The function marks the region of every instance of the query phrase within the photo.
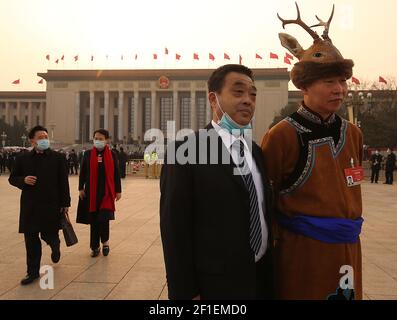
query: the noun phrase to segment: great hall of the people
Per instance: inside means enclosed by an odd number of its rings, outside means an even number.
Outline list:
[[[209,69],[177,69],[173,70],[51,70],[37,74],[46,81],[46,91],[33,91],[29,92],[15,91],[0,91],[0,116],[11,126],[16,120],[23,121],[28,129],[39,123],[51,130],[51,139],[64,144],[86,143],[91,139],[95,129],[102,128],[109,130],[113,142],[129,142],[133,140],[142,143],[146,131],[151,128],[160,128],[166,135],[167,121],[174,120],[176,125],[176,131],[183,128],[199,129],[205,127],[212,117],[208,99],[207,81],[213,70]],[[257,91],[257,99],[255,115],[253,122],[253,138],[259,141],[275,117],[289,101],[289,94],[288,90],[289,74],[286,68],[277,69],[253,69]]]

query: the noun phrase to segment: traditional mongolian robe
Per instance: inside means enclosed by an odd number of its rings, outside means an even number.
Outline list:
[[[348,186],[344,169],[362,165],[362,134],[359,128],[335,114],[324,120],[305,106],[301,106],[297,111],[270,129],[263,139],[262,146],[265,157],[265,164],[268,176],[273,182],[276,198],[277,213],[275,219],[275,256],[276,286],[279,299],[362,299],[362,261],[359,236],[362,222],[362,205],[360,185]],[[350,281],[340,279],[345,276],[353,276]]]

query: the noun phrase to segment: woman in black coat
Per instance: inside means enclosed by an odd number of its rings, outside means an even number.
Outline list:
[[[94,257],[98,256],[100,252],[100,242],[103,244],[102,252],[105,257],[109,254],[109,221],[115,219],[115,200],[118,201],[121,197],[121,183],[117,160],[117,156],[108,148],[109,136],[109,131],[102,129],[94,131],[94,147],[84,153],[80,171],[79,182],[79,200],[77,216],[77,223],[90,224],[90,238],[91,256]]]

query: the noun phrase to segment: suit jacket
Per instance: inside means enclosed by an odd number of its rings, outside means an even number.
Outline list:
[[[377,154],[373,154],[371,158],[371,164],[372,168],[376,169],[380,169],[381,168],[381,164],[383,160],[383,156],[381,154],[375,155]]]
[[[43,154],[38,154],[33,150],[30,152],[22,154],[16,158],[15,164],[9,178],[9,184],[17,187],[22,190],[20,204],[19,233],[29,233],[59,230],[61,216],[60,209],[63,207],[70,207],[70,195],[68,179],[68,170],[65,156],[48,148]],[[31,186],[24,183],[24,178],[29,175],[38,177],[35,185]]]
[[[385,170],[388,171],[393,171],[395,169],[396,159],[396,155],[393,153],[387,155],[385,163]]]
[[[186,164],[169,164],[166,155],[165,163],[162,168],[160,180],[161,197],[160,202],[160,224],[169,294],[169,299],[191,299],[199,293],[202,299],[257,299],[256,286],[262,286],[266,294],[261,298],[273,298],[273,281],[271,247],[269,240],[267,252],[259,269],[249,242],[249,194],[241,177],[233,174],[234,164],[194,164],[190,161]],[[260,171],[265,192],[266,210],[265,214],[270,238],[271,224],[269,220],[272,209],[272,191],[264,172],[263,156],[260,148],[253,142],[252,154]],[[199,158],[210,160],[214,155],[209,151],[209,138],[200,138],[197,132],[191,138],[196,142],[196,163]],[[218,157],[224,152],[228,153],[219,135],[217,135]],[[168,148],[168,153],[183,147],[183,142],[176,142],[176,145]],[[198,152],[199,144],[206,144],[208,152],[203,155]],[[211,124],[206,129],[213,129]]]

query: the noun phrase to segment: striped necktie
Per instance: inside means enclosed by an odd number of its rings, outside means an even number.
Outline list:
[[[249,193],[250,207],[250,245],[255,254],[257,255],[261,246],[262,242],[261,226],[259,213],[258,200],[256,190],[251,172],[249,170],[247,163],[245,159],[244,148],[244,143],[240,140],[238,140],[233,143],[232,147],[237,148],[240,156],[240,160],[243,160],[244,167],[242,172],[248,174],[242,174],[241,176]]]

